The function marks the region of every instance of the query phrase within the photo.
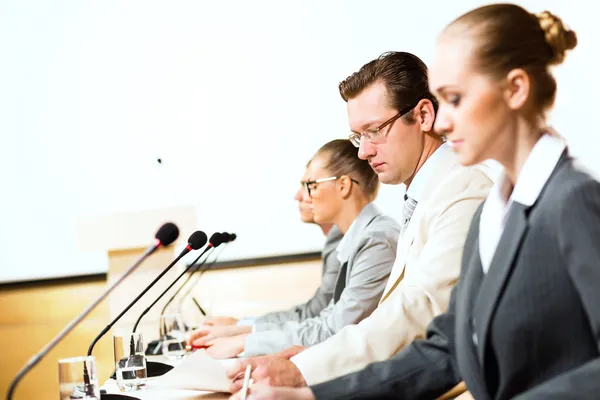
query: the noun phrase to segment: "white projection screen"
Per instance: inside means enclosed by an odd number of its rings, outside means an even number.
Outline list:
[[[345,103],[338,94],[337,83],[386,50],[413,51],[427,63],[432,59],[436,37],[445,24],[465,11],[486,2],[472,0],[415,2],[391,1],[146,1],[5,1],[0,1],[0,156],[0,283],[103,273],[108,269],[104,251],[84,251],[77,246],[77,219],[83,217],[191,205],[195,206],[198,230],[236,232],[239,240],[222,254],[221,260],[242,260],[281,255],[301,254],[320,250],[324,238],[317,227],[300,223],[294,196],[307,161],[320,146],[331,139],[348,137]],[[558,100],[550,122],[566,138],[573,153],[594,172],[600,170],[597,154],[600,140],[595,123],[599,91],[597,68],[598,31],[595,21],[595,2],[521,1],[532,10],[549,9],[561,16],[580,36],[579,46],[555,72],[559,85]],[[401,217],[403,186],[382,186],[377,203],[388,215]]]

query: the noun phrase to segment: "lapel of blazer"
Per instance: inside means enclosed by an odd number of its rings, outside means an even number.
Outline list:
[[[432,205],[430,198],[433,193],[443,187],[444,183],[449,171],[454,167],[459,166],[455,156],[452,151],[448,149],[435,166],[416,206],[412,217],[408,226],[398,242],[396,258],[385,289],[379,304],[385,301],[401,282],[405,273],[407,255],[412,245],[421,223],[421,219],[425,213]]]
[[[417,205],[414,211],[413,217],[411,219],[412,223],[414,218],[415,223],[408,226],[398,243],[396,254],[396,258],[382,297],[380,303],[384,301],[396,288],[403,278],[405,270],[407,254],[413,242],[416,231],[417,220],[419,219],[421,214],[420,212],[423,208],[419,209],[419,205]]]
[[[352,232],[346,232],[346,237],[341,250],[338,254],[338,260],[341,260],[341,266],[338,272],[336,283],[334,287],[334,294],[333,299],[335,304],[339,299],[348,282],[352,272],[353,260],[359,247],[360,242],[364,236],[364,230],[368,228],[378,216],[383,214],[374,203],[369,203],[364,207],[355,220],[351,228]]]
[[[492,316],[506,282],[515,263],[514,259],[517,253],[527,228],[526,206],[515,202],[511,206],[505,228],[493,257],[488,271],[481,285],[474,310],[473,314],[474,318],[474,322],[479,344],[477,346],[479,361],[484,368],[484,357],[488,331]]]
[[[336,283],[334,289],[334,293],[333,298],[334,304],[338,302],[341,297],[341,295],[346,286],[347,280],[347,271],[348,263],[346,260],[342,265],[339,271]]]
[[[474,336],[472,322],[473,310],[483,278],[483,273],[481,259],[479,253],[479,224],[481,209],[473,217],[475,235],[466,238],[471,241],[465,243],[465,249],[462,274],[457,294],[455,315],[456,321],[456,346],[457,360],[463,379],[474,397],[478,399],[489,399],[478,358],[477,348]]]

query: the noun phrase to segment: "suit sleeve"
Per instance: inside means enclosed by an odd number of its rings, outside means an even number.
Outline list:
[[[300,371],[309,385],[320,383],[361,369],[374,362],[388,359],[416,339],[423,338],[427,327],[434,317],[442,313],[447,309],[451,291],[459,277],[462,251],[472,217],[488,190],[468,192],[448,201],[439,215],[433,218],[427,241],[417,262],[405,269],[405,274],[401,282],[370,316],[357,325],[350,325],[328,340],[295,356],[291,359]]]
[[[588,316],[591,328],[600,350],[600,280],[600,183],[593,181],[587,181],[571,191],[562,205],[559,212],[560,229],[557,230],[559,245],[565,261],[566,267],[575,287],[579,294],[584,308]],[[519,395],[518,399],[597,399],[600,392],[600,356],[574,369],[557,376]]]
[[[281,333],[277,335],[274,331],[262,332],[255,332],[247,337],[245,347],[244,354],[248,356],[266,354],[283,350],[292,345],[312,346],[330,337],[347,325],[358,322],[368,316],[376,308],[384,289],[395,258],[399,230],[389,227],[389,232],[375,232],[366,238],[353,258],[348,283],[344,289],[339,300],[334,304],[326,309],[317,317],[305,320],[300,323],[294,322],[285,323],[281,327]],[[279,348],[274,348],[275,342]],[[278,337],[274,342],[274,335]]]
[[[389,360],[371,364],[361,371],[310,387],[316,399],[432,399],[441,395],[454,386],[461,380],[453,357],[455,297],[458,286],[453,291],[450,306],[448,312],[435,318],[429,326],[426,340],[417,340]]]

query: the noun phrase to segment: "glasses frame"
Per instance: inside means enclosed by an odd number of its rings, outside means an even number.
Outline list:
[[[348,176],[346,175],[342,175],[340,176],[335,176],[331,177],[321,178],[315,180],[303,181],[301,182],[310,197],[312,197],[311,190],[310,186],[312,185],[335,180],[340,179],[345,176]],[[359,182],[352,178],[350,178],[351,181],[357,184],[359,184]]]
[[[416,107],[418,103],[407,107],[401,110],[391,118],[387,120],[370,132],[368,131],[360,133],[356,133],[354,132],[349,135],[349,139],[352,144],[356,147],[360,147],[360,142],[363,137],[371,143],[377,143],[378,139],[382,137],[381,130],[394,122],[399,118],[407,113]]]

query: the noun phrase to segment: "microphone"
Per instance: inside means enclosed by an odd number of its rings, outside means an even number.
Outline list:
[[[91,356],[95,345],[127,311],[136,304],[139,299],[153,287],[178,261],[192,250],[197,250],[206,244],[206,234],[200,231],[196,231],[188,238],[188,244],[184,249],[153,281],[111,322],[106,326],[92,342],[89,347],[87,356]]]
[[[178,310],[181,310],[182,305],[186,298],[192,291],[199,281],[200,276],[198,276],[198,279],[187,288],[185,293],[180,299],[178,303]],[[226,232],[221,233],[226,236],[228,240],[226,244],[234,241],[238,236],[234,233],[230,234]],[[203,316],[206,316],[207,314],[195,298],[192,297],[192,300]],[[217,253],[214,258],[214,260],[209,264],[215,264],[217,261],[221,253]],[[201,271],[200,275],[210,269],[210,265],[209,267],[205,268]],[[208,261],[206,259],[204,262]]]
[[[7,394],[7,399],[11,400],[18,384],[27,373],[36,365],[71,331],[103,300],[147,258],[161,246],[167,246],[173,243],[179,237],[179,230],[175,224],[168,222],[161,226],[155,235],[155,239],[154,243],[150,245],[138,260],[116,281],[110,286],[89,306],[60,332],[39,352],[30,359],[27,364],[23,367],[12,381]]]
[[[193,268],[195,267],[194,272],[199,269],[202,264],[196,265],[196,262],[205,254],[212,249],[217,247],[222,244],[225,237],[218,233],[214,233],[210,239],[208,245],[202,253],[198,256],[196,260],[189,265],[155,300],[153,303],[144,310],[137,320],[133,328],[133,332],[135,333],[141,320],[160,299],[187,273]],[[148,343],[146,354],[151,355],[162,354],[157,351],[162,348],[162,338]],[[161,316],[163,315],[166,309],[173,300],[189,280],[193,273],[193,271],[188,278],[168,301],[165,305],[161,312]],[[150,374],[150,370],[148,370],[148,374]]]
[[[180,254],[138,295],[117,317],[106,326],[92,342],[88,350],[88,357],[92,354],[95,345],[129,309],[135,305],[139,299],[153,287],[178,261],[192,250],[198,250],[206,244],[207,240],[206,234],[201,231],[195,231],[188,239],[188,244]],[[147,361],[147,376],[150,377],[161,375],[171,370],[173,366],[157,362],[153,362]],[[129,396],[118,394],[106,394],[101,392],[101,400],[124,399],[136,399]],[[116,370],[110,378],[116,379]],[[86,377],[85,375],[87,371],[84,371],[84,382]]]
[[[194,275],[195,273],[199,271],[202,266],[208,261],[209,255],[198,265],[191,272],[186,280],[175,295],[170,299],[169,303],[173,301],[174,299],[184,287],[188,286],[183,295],[179,301],[178,305],[178,309],[180,312],[182,301],[186,298],[190,291],[196,284],[199,278],[202,274],[208,270],[208,268],[203,268],[198,275]],[[214,237],[218,242],[214,247],[218,247],[222,244],[226,244],[232,240],[231,235],[226,232],[219,233],[215,232],[211,238]],[[195,276],[197,277],[196,282],[192,283],[191,286],[186,284]],[[166,310],[167,304],[163,309],[161,315],[163,315]],[[201,307],[200,306],[200,309],[203,315],[207,315]],[[192,264],[193,266],[198,260],[197,258]],[[185,326],[185,320],[184,323]]]
[[[183,288],[189,281],[194,273],[197,272],[208,259],[208,255],[203,261],[203,262],[197,265],[196,264],[202,255],[202,254],[188,266],[188,272],[193,267],[195,267],[181,287],[178,290],[168,301],[163,308],[161,312],[161,316],[165,314],[166,309]],[[211,237],[209,245],[213,249],[218,247],[222,244],[225,243],[228,238],[225,234],[216,232]],[[205,251],[203,254],[207,252]]]

